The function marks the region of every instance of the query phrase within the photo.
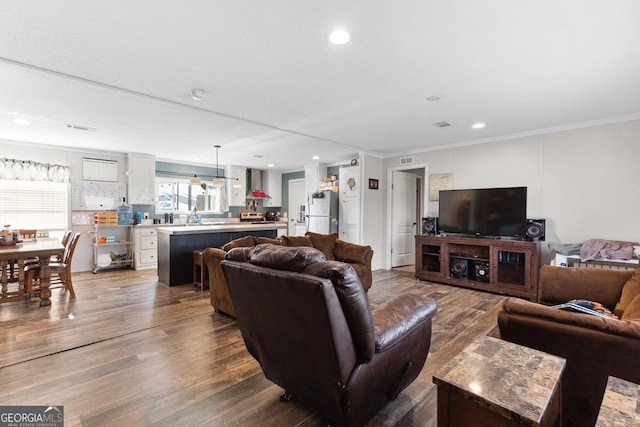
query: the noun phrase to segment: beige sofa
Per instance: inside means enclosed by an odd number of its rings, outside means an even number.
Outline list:
[[[246,236],[232,241],[220,248],[206,248],[203,255],[209,274],[209,284],[211,304],[217,312],[221,312],[235,317],[235,313],[226,281],[219,263],[225,258],[227,252],[236,247],[251,247],[261,244],[272,244],[293,247],[304,246],[313,247],[321,251],[327,260],[335,260],[349,263],[355,270],[366,293],[371,286],[372,279],[371,263],[373,252],[370,246],[364,246],[338,240],[336,233],[328,234],[308,233],[304,236],[285,236],[275,239],[262,237]]]

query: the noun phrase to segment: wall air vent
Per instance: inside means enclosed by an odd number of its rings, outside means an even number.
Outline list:
[[[414,163],[414,157],[403,157],[405,158],[400,158],[400,165],[409,165]]]
[[[433,123],[434,126],[442,128],[453,126],[454,125],[450,122],[446,121],[441,121]]]

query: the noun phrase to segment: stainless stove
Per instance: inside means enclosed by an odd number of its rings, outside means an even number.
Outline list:
[[[242,211],[240,214],[240,221],[243,222],[256,222],[260,223],[264,221],[264,213],[260,212],[250,211]]]

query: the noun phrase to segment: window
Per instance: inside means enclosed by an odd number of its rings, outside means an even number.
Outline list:
[[[193,211],[194,207],[200,212],[221,213],[226,212],[229,203],[225,203],[226,192],[224,187],[215,187],[211,185],[191,185],[190,180],[171,178],[162,178],[157,180],[158,198],[158,204],[157,211],[160,213],[189,213]]]
[[[68,229],[68,200],[69,184],[65,182],[58,182],[23,180],[8,180],[0,179],[0,225],[10,224],[11,228],[34,229],[47,231],[64,230]]]

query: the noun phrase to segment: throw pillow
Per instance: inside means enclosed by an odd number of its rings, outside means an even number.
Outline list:
[[[620,316],[625,312],[628,306],[635,297],[640,294],[640,277],[635,273],[623,286],[622,291],[619,302],[616,305],[614,309],[614,313]]]
[[[295,247],[302,246],[313,247],[313,244],[310,237],[306,236],[283,236],[283,240],[284,240],[286,246]]]
[[[327,260],[335,260],[334,254],[334,250],[336,243],[337,237],[337,233],[328,234],[324,234],[309,232],[308,231],[305,235],[310,237],[314,248],[319,249],[325,256]]]
[[[336,260],[351,263],[356,263],[365,264],[367,255],[371,249],[370,246],[363,246],[347,242],[340,240],[336,240],[334,251],[335,256]]]
[[[253,236],[246,236],[231,241],[222,246],[222,250],[227,252],[234,248],[239,247],[251,247],[255,245]]]
[[[254,248],[249,260],[250,264],[281,270],[301,272],[309,265],[317,262],[325,261],[324,256],[319,250],[311,247],[276,247],[273,245],[261,245]]]
[[[262,237],[254,237],[254,240],[256,245],[265,243],[283,246],[285,245],[284,241],[280,238],[272,239],[274,238]]]
[[[640,321],[640,295],[637,295],[629,304],[624,311],[620,319],[623,320]]]

